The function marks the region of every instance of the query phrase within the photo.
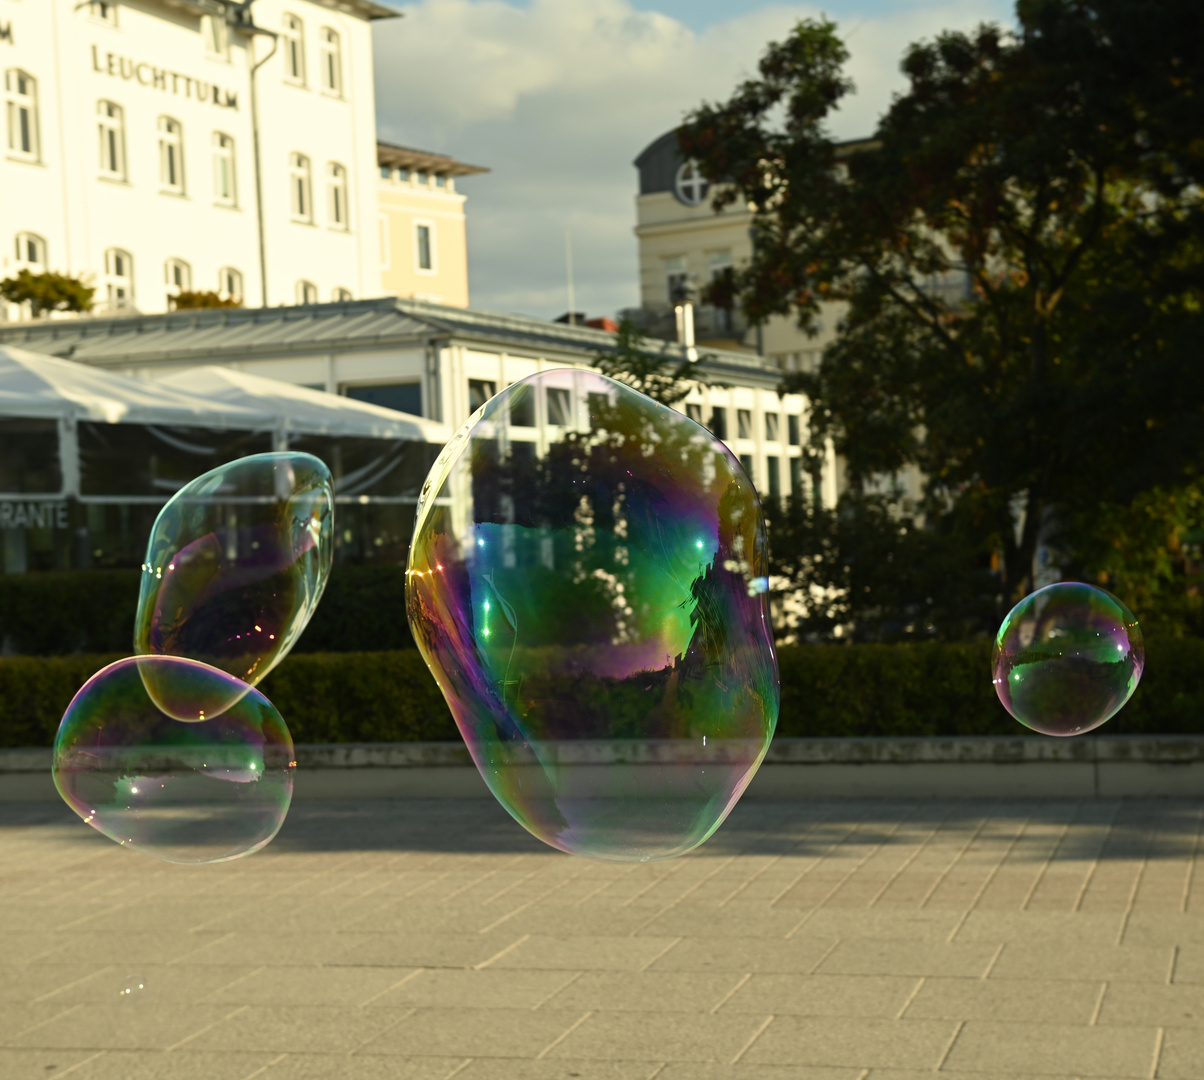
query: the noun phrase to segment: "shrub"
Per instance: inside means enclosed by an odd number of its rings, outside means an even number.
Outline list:
[[[925,644],[921,645],[795,646],[780,650],[782,705],[778,734],[783,737],[878,737],[1030,734],[997,703],[989,679],[989,644]],[[292,654],[263,681],[262,688],[284,716],[296,742],[390,742],[455,740],[459,736],[440,693],[416,649],[384,652]],[[1204,734],[1204,641],[1197,638],[1158,641],[1149,647],[1146,674],[1131,703],[1100,731],[1107,734]],[[94,671],[117,656],[80,655],[69,657],[19,657],[0,660],[0,746],[50,745],[60,717],[76,690]]]

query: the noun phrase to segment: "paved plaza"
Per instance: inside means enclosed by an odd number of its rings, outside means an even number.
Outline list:
[[[1017,1080],[1022,1077],[1204,1078],[1204,871],[1197,872],[1204,802],[1160,800],[1010,802],[882,801],[742,805],[703,850],[676,861],[638,865],[597,864],[544,849],[488,799],[297,804],[276,843],[251,859],[210,867],[176,868],[116,847],[55,804],[0,805],[0,1077],[9,1080],[70,1076],[78,1080],[451,1080],[629,1080]]]

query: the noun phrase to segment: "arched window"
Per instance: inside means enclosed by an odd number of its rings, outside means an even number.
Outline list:
[[[122,180],[126,179],[126,164],[124,118],[124,112],[121,106],[110,101],[100,100],[98,104],[98,123],[100,156],[99,161],[99,169],[101,176],[109,179]]]
[[[344,166],[331,161],[328,165],[328,218],[330,227],[346,231],[349,226],[347,172]]]
[[[336,31],[328,27],[323,27],[320,32],[321,53],[320,62],[321,89],[330,94],[341,97],[343,93],[343,84],[340,37]]]
[[[119,309],[131,306],[134,298],[133,265],[132,256],[126,251],[116,248],[110,248],[105,253],[105,279],[107,304],[110,309]]]
[[[214,198],[217,203],[227,206],[237,206],[235,146],[233,138],[227,134],[220,132],[213,132],[212,144],[214,175]]]
[[[289,160],[290,166],[290,197],[291,215],[294,221],[312,224],[313,218],[311,168],[309,158],[299,153],[292,153]]]
[[[16,235],[15,241],[16,257],[15,264],[17,270],[25,269],[33,273],[41,273],[46,271],[48,262],[46,241],[40,236],[31,232],[21,232]]]
[[[314,304],[318,302],[318,292],[317,287],[313,282],[306,280],[299,280],[296,285],[296,298],[298,304]]]
[[[185,260],[173,257],[165,260],[165,282],[167,289],[167,299],[169,309],[174,307],[174,299],[182,292],[189,292],[192,288],[192,272],[190,264]]]
[[[286,80],[303,86],[306,82],[304,46],[304,27],[301,18],[286,12],[283,17],[283,31],[281,35],[281,48],[284,60]]]
[[[37,84],[35,79],[23,70],[10,68],[5,75],[6,106],[8,139],[8,149],[11,156],[37,162],[40,158],[40,137],[37,100]]]
[[[163,191],[174,194],[185,194],[182,126],[179,121],[167,116],[160,116],[158,121],[160,164],[160,186]]]
[[[243,284],[243,276],[240,271],[232,267],[224,267],[219,270],[218,279],[218,293],[223,298],[240,302],[244,299]]]
[[[342,287],[336,287],[332,293],[332,300],[336,302],[345,302],[354,299],[350,290]]]
[[[708,181],[704,177],[695,161],[691,160],[686,162],[678,169],[675,180],[675,193],[679,201],[689,206],[699,206],[705,198],[709,187]]]

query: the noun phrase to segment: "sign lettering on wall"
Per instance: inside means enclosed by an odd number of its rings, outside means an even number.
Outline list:
[[[68,506],[67,502],[13,502],[5,501],[0,503],[0,529],[39,528],[69,529]]]
[[[137,82],[141,85],[204,102],[210,102],[222,108],[238,109],[237,91],[226,90],[213,83],[108,52],[102,55],[98,47],[93,43],[92,48],[93,70],[98,73]]]

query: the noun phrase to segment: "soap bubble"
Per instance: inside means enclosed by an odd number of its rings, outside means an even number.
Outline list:
[[[136,1004],[145,999],[145,981],[141,975],[131,974],[125,977],[119,991],[119,998],[123,1003]]]
[[[53,778],[62,797],[86,823],[118,843],[175,863],[209,863],[234,859],[262,848],[277,834],[291,802],[295,764],[292,739],[283,720],[265,696],[222,671],[193,660],[167,656],[144,656],[122,659],[95,673],[73,698],[60,723],[53,752]],[[147,690],[148,683],[168,693],[173,702],[192,702],[192,709],[214,718],[185,723],[162,711]]]
[[[753,776],[773,735],[779,704],[778,676],[766,595],[766,539],[754,488],[734,457],[717,438],[681,414],[615,381],[582,370],[548,370],[516,383],[483,406],[446,446],[422,489],[408,569],[407,604],[411,629],[484,779],[504,807],[535,836],[566,852],[622,861],[673,857],[702,843],[723,821]]]
[[[291,649],[316,609],[330,572],[333,552],[333,490],[329,471],[320,459],[308,454],[287,452],[251,455],[214,469],[187,484],[166,504],[155,521],[148,544],[135,623],[135,653],[190,657],[237,676],[239,681],[228,688],[237,691],[262,679]],[[168,687],[161,692],[152,681],[160,668],[145,668],[149,690],[168,714],[184,720],[198,720],[196,713],[176,713]]]
[[[1000,700],[1010,713],[1024,725],[1043,734],[1061,736],[1080,734],[1101,726],[1124,706],[1138,685],[1144,665],[1143,637],[1135,616],[1118,598],[1103,590],[1084,583],[1059,582],[1032,593],[1013,608],[1000,627],[993,650],[993,681]]]

